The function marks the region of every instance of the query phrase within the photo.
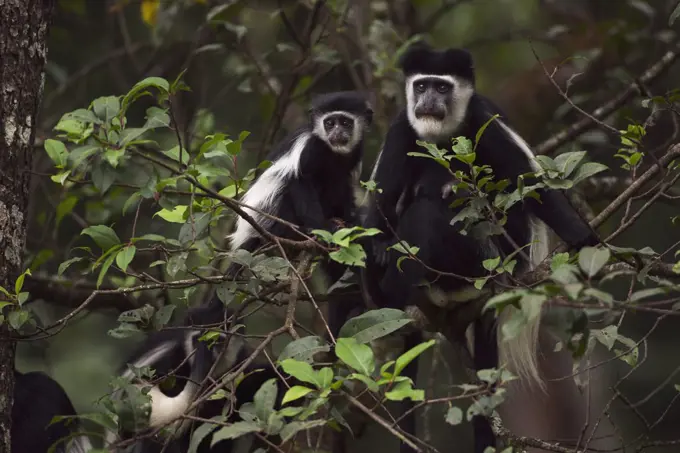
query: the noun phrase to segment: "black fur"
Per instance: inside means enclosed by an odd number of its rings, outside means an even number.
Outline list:
[[[162,390],[163,394],[169,397],[174,397],[184,390],[189,380],[200,383],[207,375],[221,349],[221,345],[217,344],[209,349],[203,342],[193,341],[196,357],[192,365],[187,359],[187,352],[184,345],[187,330],[171,329],[151,334],[126,363],[134,364],[159,345],[170,345],[169,350],[150,365],[155,371],[155,376],[160,378],[170,375],[174,377],[173,385],[168,388],[164,386]],[[239,383],[234,394],[234,409],[226,421],[233,422],[240,420],[237,411],[241,404],[252,401],[254,394],[266,380],[278,376],[269,364],[263,365],[255,363],[245,369],[246,378]],[[129,453],[161,453],[159,452],[182,453],[188,451],[193,431],[202,423],[195,423],[182,432],[177,434],[170,440],[162,436],[146,437],[136,442]],[[209,303],[192,309],[179,325],[213,325],[221,323],[225,317],[223,305],[218,300],[214,300]],[[234,445],[231,440],[224,440],[210,447],[212,435],[207,435],[198,447],[197,453],[230,453]],[[202,404],[196,416],[208,419],[222,413],[226,404],[230,404],[226,399],[209,400]],[[249,356],[249,352],[242,348],[238,352],[235,362],[236,366]],[[120,438],[125,439],[131,438],[135,433],[119,433]],[[232,343],[232,338],[226,348],[241,347]],[[283,396],[281,388],[279,398]]]
[[[442,196],[442,186],[450,182],[452,177],[446,169],[431,159],[407,156],[411,152],[425,152],[415,141],[420,139],[412,126],[405,108],[391,124],[374,178],[380,192],[375,192],[366,220],[366,226],[380,228],[384,233],[373,240],[363,282],[372,300],[380,306],[403,308],[416,296],[418,283],[424,279],[447,292],[469,285],[464,279],[437,276],[412,259],[403,261],[399,272],[396,263],[403,254],[393,251],[385,253],[385,248],[397,241],[391,227],[400,239],[420,248],[416,257],[437,270],[473,278],[485,275],[482,260],[511,253],[516,248],[503,237],[495,236],[480,240],[473,234],[464,235],[460,233],[461,224],[449,225],[456,211],[449,208],[456,195]],[[597,236],[571,205],[563,192],[556,190],[540,190],[541,203],[530,198],[511,208],[505,228],[515,243],[522,246],[530,242],[529,214],[533,214],[547,224],[572,248],[599,243]],[[495,120],[485,131],[476,150],[476,164],[486,164],[492,167],[496,180],[510,179],[513,189],[519,175],[532,172],[529,159]],[[409,49],[401,60],[404,75],[427,74],[452,76],[474,87],[474,71],[471,57],[466,51],[457,49],[435,51],[428,46],[419,44]],[[470,99],[464,120],[452,136],[440,138],[436,144],[443,149],[451,149],[451,138],[463,135],[474,142],[478,129],[495,114],[501,114],[500,120],[506,122],[505,117],[491,101],[475,92]],[[479,369],[497,366],[495,333],[475,339],[475,364]],[[478,418],[474,423],[476,444],[475,451],[479,453],[496,442],[487,421]],[[462,163],[451,159],[452,170],[465,169]],[[406,422],[405,429],[414,429],[414,419]],[[478,334],[483,332],[479,320],[475,329]],[[410,375],[415,376],[415,370],[410,370]]]
[[[70,400],[61,386],[54,380],[44,373],[40,372],[21,373],[15,370],[14,403],[12,409],[12,423],[11,436],[12,452],[21,453],[46,453],[53,444],[60,441],[55,453],[65,453],[69,435],[78,431],[79,424],[77,420],[61,421],[50,424],[54,416],[75,416],[76,412]]]

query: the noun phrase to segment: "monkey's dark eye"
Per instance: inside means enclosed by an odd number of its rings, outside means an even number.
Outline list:
[[[426,86],[424,83],[420,82],[414,84],[414,88],[416,92],[420,93],[424,93],[426,90]]]
[[[334,120],[329,118],[324,120],[324,126],[327,128],[331,128],[333,127],[335,122]]]
[[[347,118],[344,118],[340,120],[340,123],[343,127],[348,128],[352,126],[353,121]]]
[[[436,88],[439,93],[443,94],[448,93],[451,89],[452,88],[451,85],[442,83],[440,84],[438,84]]]

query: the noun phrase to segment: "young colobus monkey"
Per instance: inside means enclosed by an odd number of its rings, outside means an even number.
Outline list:
[[[526,267],[540,263],[549,253],[547,225],[572,248],[597,244],[597,236],[571,205],[564,193],[558,190],[539,190],[540,201],[529,198],[510,209],[505,229],[512,241],[497,236],[481,239],[472,232],[461,234],[460,226],[449,224],[456,211],[449,207],[456,196],[448,190],[452,177],[448,170],[431,159],[407,156],[411,152],[423,152],[416,140],[431,142],[443,149],[450,149],[453,137],[463,136],[474,142],[478,131],[493,115],[502,113],[491,101],[475,91],[475,77],[471,55],[467,51],[459,49],[435,50],[425,44],[412,45],[401,58],[400,65],[405,77],[406,107],[391,124],[372,176],[379,190],[369,208],[365,226],[380,228],[385,234],[376,237],[367,261],[365,284],[375,304],[403,308],[415,293],[417,287],[425,278],[431,282],[430,299],[435,294],[448,296],[466,290],[471,284],[461,279],[434,275],[414,260],[403,261],[400,272],[396,264],[401,254],[384,250],[396,240],[387,224],[393,228],[399,238],[419,248],[417,257],[431,267],[441,271],[472,278],[486,275],[481,261],[510,253],[516,248],[532,242]],[[490,165],[497,180],[509,179],[513,189],[519,175],[539,170],[529,146],[507,123],[503,114],[489,124],[476,148],[476,163]],[[512,341],[498,342],[499,357],[521,376],[540,380],[535,355],[538,327],[537,322]],[[475,338],[475,366],[488,368],[496,365],[498,358],[488,359],[488,349],[495,349],[496,339]],[[451,170],[465,170],[464,164],[451,160]],[[493,440],[489,426],[481,428]],[[476,337],[483,332],[478,323],[475,329]],[[483,443],[475,448],[481,452],[488,444]],[[479,439],[477,424],[474,436]]]
[[[303,232],[320,228],[332,230],[336,226],[332,219],[351,220],[354,215],[354,194],[355,180],[360,170],[364,135],[372,120],[372,111],[366,97],[357,92],[336,92],[315,97],[312,101],[310,111],[310,122],[292,133],[279,144],[268,157],[272,163],[252,185],[241,199],[245,204],[300,226]],[[232,249],[244,248],[251,250],[261,244],[262,239],[251,225],[244,219],[239,217],[234,233],[230,236]],[[274,235],[294,239],[302,239],[288,227],[249,209],[244,209],[265,229]]]
[[[199,394],[203,382],[216,362],[213,378],[220,376],[247,358],[249,353],[240,337],[233,335],[226,339],[226,346],[218,343],[209,348],[204,341],[199,341],[202,332],[198,325],[214,325],[224,322],[225,312],[221,303],[216,301],[191,309],[181,325],[191,325],[197,328],[163,330],[150,335],[126,363],[130,365],[120,375],[132,379],[134,375],[132,368],[150,367],[155,370],[154,376],[159,382],[154,384],[149,393],[151,400],[148,424],[149,431],[165,426],[167,434],[154,437],[142,437],[125,453],[187,452],[195,426],[189,421],[180,419]],[[252,401],[253,395],[267,379],[278,376],[269,366],[251,365],[245,372],[247,377],[237,386],[234,397],[236,407],[245,402]],[[212,435],[207,435],[197,448],[198,453],[230,453],[238,441],[223,440],[210,447]],[[222,414],[227,399],[206,400],[193,414],[205,419]],[[129,439],[140,432],[107,432],[106,443],[110,445],[120,439]],[[232,411],[231,421],[237,421],[236,411]],[[144,382],[138,382],[134,385],[145,386]],[[168,376],[173,376],[173,380],[164,380]]]
[[[44,373],[40,372],[21,373],[15,370],[15,378],[14,401],[12,409],[11,450],[15,452],[47,453],[52,445],[59,442],[54,451],[58,453],[87,453],[93,448],[87,436],[72,436],[80,429],[77,420],[72,420],[68,423],[64,420],[50,424],[54,416],[75,416],[76,412],[69,398],[61,386],[54,380]]]
[[[364,137],[372,121],[373,112],[366,96],[358,92],[337,92],[316,96],[311,103],[309,123],[291,134],[276,147],[268,158],[272,163],[253,184],[241,199],[247,205],[297,225],[306,233],[313,229],[337,230],[339,223],[352,223],[355,216],[355,206],[354,193],[361,170]],[[246,220],[239,216],[234,233],[230,237],[232,251],[241,248],[252,251],[264,244],[264,240]],[[253,210],[245,208],[257,223],[273,235],[290,239],[303,239],[287,226],[264,216]],[[327,261],[323,267],[332,283],[337,281],[346,270],[343,266]],[[332,305],[332,310],[343,310],[349,305],[337,303]],[[332,325],[330,329],[336,333],[340,326]],[[329,319],[337,319],[343,316],[330,314]],[[236,273],[236,266],[227,272]]]

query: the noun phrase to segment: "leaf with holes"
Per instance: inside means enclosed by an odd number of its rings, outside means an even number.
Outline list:
[[[264,382],[254,395],[253,399],[257,416],[260,420],[264,421],[268,420],[271,414],[274,413],[274,407],[278,391],[275,377]]]
[[[381,338],[397,330],[413,320],[404,312],[400,310],[389,308],[383,308],[385,309],[371,310],[347,321],[340,330],[339,336],[346,338],[352,337],[359,343],[367,343],[376,339]]]
[[[281,353],[278,359],[280,361],[288,359],[292,359],[309,363],[313,363],[314,359],[313,360],[314,355],[320,352],[326,352],[330,351],[330,346],[324,340],[317,336],[307,336],[288,343]]]

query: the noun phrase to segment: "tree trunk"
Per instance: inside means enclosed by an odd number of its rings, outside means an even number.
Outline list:
[[[47,52],[46,39],[53,6],[53,0],[0,0],[0,252],[0,284],[12,292],[13,282],[22,270],[22,257],[25,238],[34,127],[37,123],[36,116],[44,83],[44,69]],[[14,378],[13,374],[15,346],[14,342],[9,340],[9,327],[4,321],[0,326],[0,453],[10,452],[11,409],[13,400]]]

